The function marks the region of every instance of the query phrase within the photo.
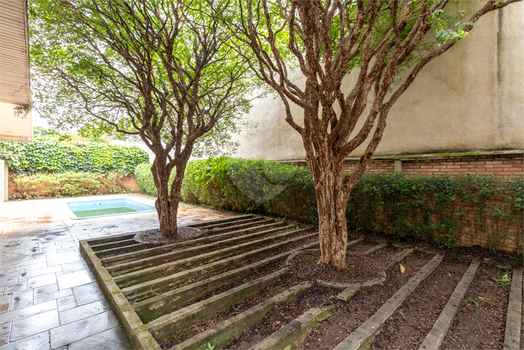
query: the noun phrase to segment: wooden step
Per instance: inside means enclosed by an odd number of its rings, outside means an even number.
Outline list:
[[[518,269],[513,271],[511,289],[508,307],[504,343],[504,350],[517,350],[521,349],[520,341],[522,321],[522,293],[523,285],[522,270]]]
[[[236,304],[247,298],[258,293],[270,285],[274,283],[283,275],[288,272],[285,268],[252,281],[246,283],[234,288],[183,308],[162,316],[148,323],[149,330],[156,339],[162,339],[173,333],[177,329],[183,329],[194,324],[198,324],[205,320],[213,317],[216,312],[220,312],[227,309],[232,305]]]
[[[222,273],[206,279],[177,288],[148,299],[143,300],[134,304],[133,307],[137,313],[145,323],[149,322],[155,318],[177,309],[182,305],[197,299],[223,286],[235,283],[249,275],[256,273],[261,269],[271,264],[276,263],[286,258],[291,252],[287,252],[274,256],[265,259],[239,268]]]
[[[251,326],[260,320],[275,306],[291,302],[301,295],[306,293],[311,287],[311,283],[305,282],[290,288],[290,289],[271,298],[205,331],[200,333],[193,337],[171,348],[171,350],[198,349],[206,349],[208,343],[217,348],[222,348],[232,339],[239,335],[245,329]]]
[[[320,322],[330,316],[335,306],[331,305],[323,308],[312,308],[297,318],[252,347],[248,350],[265,350],[269,349],[273,350],[288,349],[294,348],[306,338],[313,328],[316,328]]]
[[[381,308],[357,329],[336,346],[334,350],[356,350],[369,343],[380,330],[384,324],[395,311],[403,302],[430,273],[439,265],[443,258],[443,255],[437,255],[429,262],[385,303]]]
[[[246,262],[252,260],[265,253],[281,250],[285,250],[286,246],[309,239],[316,237],[319,233],[313,233],[286,241],[278,243],[262,248],[211,263],[194,269],[186,270],[160,278],[156,278],[140,284],[127,287],[122,289],[122,293],[131,301],[139,301],[169,290],[200,279],[209,277],[211,274],[226,270],[231,268],[242,262]],[[294,250],[288,252],[282,253],[287,255],[292,254]],[[318,241],[309,244],[312,245],[318,245]]]
[[[244,214],[246,215],[242,215],[231,217],[220,219],[204,221],[204,222],[193,224],[188,225],[187,227],[201,227],[210,226],[215,224],[219,224],[223,223],[236,221],[243,220],[243,219],[255,217],[255,215],[251,214]]]
[[[296,230],[254,241],[202,254],[192,257],[174,261],[118,275],[123,271],[119,270],[116,271],[108,269],[119,287],[127,287],[145,282],[151,279],[151,276],[160,277],[164,277],[168,275],[176,273],[183,270],[210,263],[214,261],[226,258],[237,253],[241,253],[250,249],[273,242],[273,241],[287,238],[293,235],[302,234],[309,230]],[[274,244],[267,247],[277,247]],[[307,237],[308,235],[301,237]],[[266,248],[261,248],[262,250]]]
[[[105,258],[101,260],[105,267],[112,266],[124,262],[128,262],[133,260],[137,260],[166,253],[180,249],[186,249],[198,245],[212,243],[253,232],[266,230],[283,226],[285,222],[278,222],[259,226],[259,227],[233,231],[217,235],[209,236],[181,242],[163,245],[162,246],[145,249],[141,251],[118,255]]]
[[[419,348],[419,350],[438,350],[452,323],[452,322],[465,294],[476,274],[479,267],[479,262],[472,262],[460,281],[459,282],[439,317]]]
[[[218,254],[219,248],[227,249],[228,245],[232,250],[235,246],[242,250],[240,243],[264,236],[279,232],[285,230],[289,230],[294,227],[290,225],[259,232],[253,234],[236,237],[207,244],[181,249],[175,250],[165,253],[127,262],[123,262],[119,264],[108,266],[106,268],[113,276],[117,276],[139,270],[191,257],[196,257],[205,253],[214,252]],[[283,236],[287,236],[294,231],[290,231]],[[255,245],[264,240],[263,240],[255,241]]]

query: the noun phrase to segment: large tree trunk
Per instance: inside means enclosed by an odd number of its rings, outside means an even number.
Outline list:
[[[155,203],[159,220],[161,234],[168,236],[173,236],[177,235],[177,215],[179,204],[179,200],[172,200],[171,196],[169,193],[169,180],[170,172],[167,168],[165,162],[157,161],[158,155],[154,160],[151,170],[157,192],[157,199]]]
[[[330,167],[324,167],[321,171],[319,178],[315,179],[319,224],[319,236],[321,255],[319,263],[329,264],[340,269],[346,269],[347,228],[346,213],[347,201],[348,197],[342,192],[342,169],[334,169]]]

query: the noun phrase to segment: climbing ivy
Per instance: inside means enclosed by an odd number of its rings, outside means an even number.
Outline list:
[[[49,173],[76,172],[84,172],[104,174],[114,171],[123,171],[127,174],[132,173],[137,165],[148,162],[148,154],[137,146],[127,147],[119,145],[90,142],[36,141],[31,143],[11,142],[0,141],[0,155],[7,156],[7,163],[11,171],[20,174]]]

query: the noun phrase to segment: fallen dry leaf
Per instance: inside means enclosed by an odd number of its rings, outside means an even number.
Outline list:
[[[400,270],[401,274],[404,274],[405,272],[405,268],[401,263],[400,266]]]

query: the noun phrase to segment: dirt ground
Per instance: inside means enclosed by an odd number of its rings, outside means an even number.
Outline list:
[[[413,254],[386,270],[387,278],[383,285],[357,292],[347,304],[335,297],[341,290],[326,288],[316,285],[306,294],[289,303],[274,307],[264,318],[232,340],[225,348],[239,350],[253,346],[312,307],[335,306],[333,314],[325,320],[299,345],[297,349],[332,349],[377,311],[385,302],[438,253],[444,255],[443,261],[414,291],[395,312],[370,345],[370,349],[409,349],[418,348],[432,327],[462,276],[472,261],[479,261],[481,265],[461,305],[441,349],[489,349],[502,348],[510,287],[510,282],[505,273],[510,275],[516,259],[508,254],[476,248],[445,249],[427,245],[423,250],[416,250]],[[421,248],[422,242],[406,240],[395,246],[390,241],[388,247],[366,256],[361,252],[388,240],[372,236],[348,249],[348,269],[341,271],[317,264],[319,256],[319,250],[306,251],[296,256],[288,267],[289,272],[277,282],[255,295],[219,313],[213,318],[183,330],[174,338],[160,342],[164,350],[183,341],[305,280],[314,282],[319,279],[336,282],[360,282],[376,278],[381,272],[380,267],[405,248]],[[234,285],[224,287],[214,293],[219,293],[269,273],[286,267],[285,262],[274,264]]]

